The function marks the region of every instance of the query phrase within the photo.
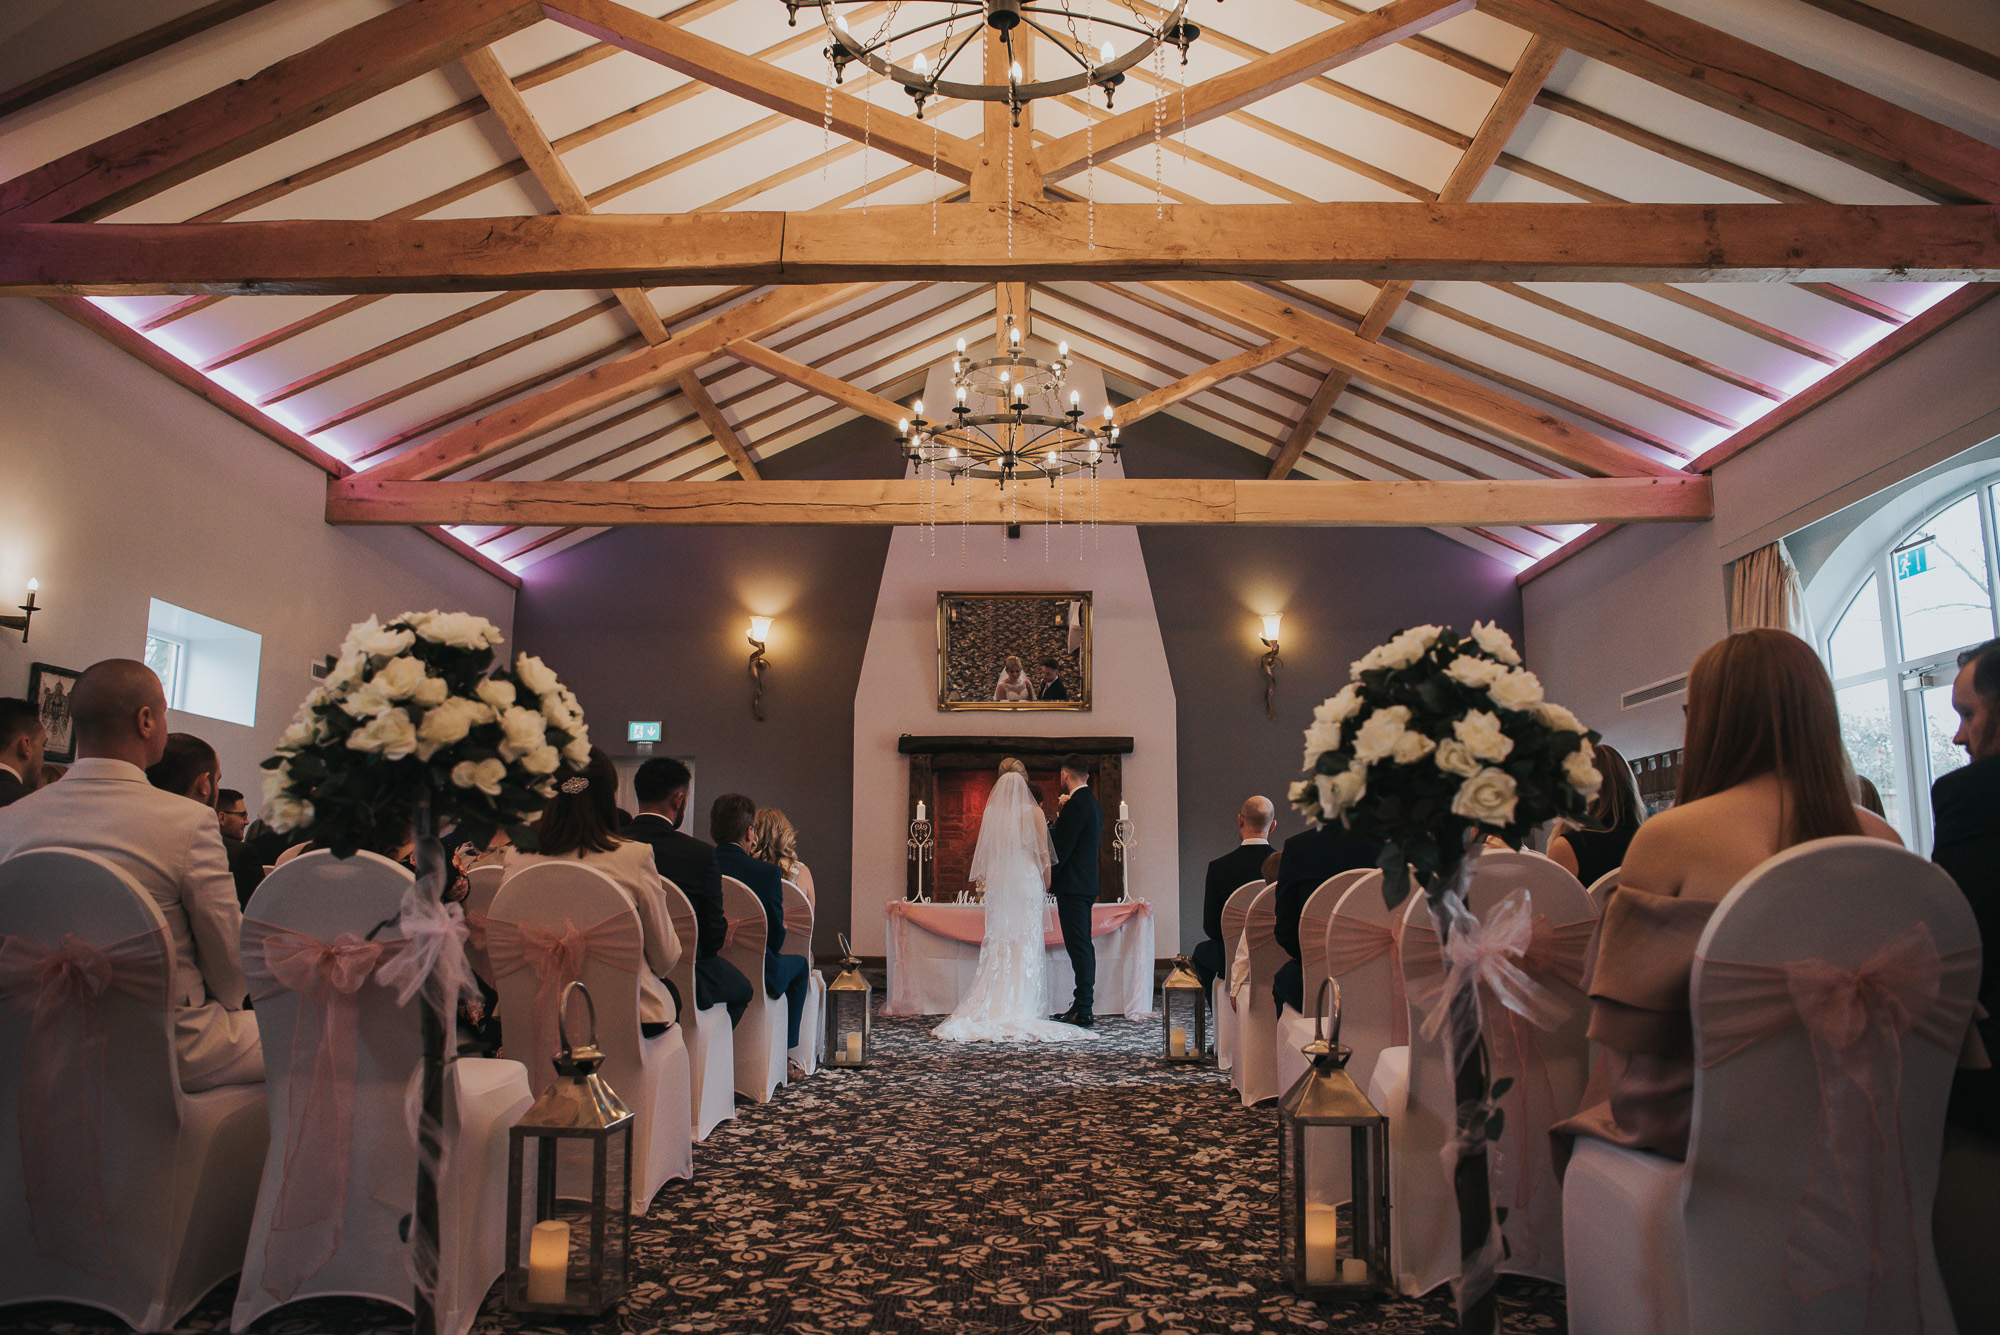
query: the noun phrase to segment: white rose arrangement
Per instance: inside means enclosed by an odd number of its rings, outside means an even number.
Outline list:
[[[1317,824],[1341,820],[1359,833],[1382,841],[1385,893],[1392,907],[1406,896],[1411,868],[1426,882],[1458,865],[1469,829],[1496,835],[1518,849],[1529,830],[1556,816],[1580,820],[1603,780],[1593,761],[1595,735],[1564,707],[1545,702],[1541,682],[1525,668],[1509,634],[1495,625],[1476,622],[1468,635],[1429,624],[1400,632],[1352,665],[1352,682],[1316,708],[1305,738],[1305,777],[1290,786],[1291,804]]]
[[[418,794],[428,788],[434,821],[463,829],[483,843],[496,828],[505,828],[516,845],[534,848],[530,822],[554,791],[552,776],[565,759],[578,768],[588,763],[591,744],[578,699],[543,662],[526,654],[495,669],[496,649],[504,640],[496,627],[478,616],[434,611],[405,613],[384,625],[373,618],[353,626],[337,654],[329,657],[326,681],[308,695],[266,765],[263,818],[278,831],[307,830],[343,858],[362,848],[394,848],[408,836]]]

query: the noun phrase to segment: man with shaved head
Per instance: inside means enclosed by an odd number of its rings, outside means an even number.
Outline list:
[[[1275,822],[1275,808],[1270,798],[1253,795],[1245,800],[1236,817],[1240,845],[1208,864],[1205,885],[1203,920],[1205,939],[1195,946],[1190,956],[1197,975],[1205,988],[1210,987],[1215,977],[1227,969],[1228,947],[1223,938],[1222,913],[1229,896],[1245,883],[1262,880],[1262,865],[1272,852],[1270,838]]]
[[[78,679],[70,703],[78,757],[61,782],[34,792],[0,811],[0,860],[37,848],[71,848],[98,855],[127,873],[161,910],[174,951],[172,994],[181,1081],[187,1092],[263,1080],[263,1064],[255,1017],[243,1008],[247,987],[238,955],[241,914],[214,810],[203,803],[151,786],[145,770],[160,763],[168,748],[167,705],[160,681],[142,662],[115,658],[97,663]]]

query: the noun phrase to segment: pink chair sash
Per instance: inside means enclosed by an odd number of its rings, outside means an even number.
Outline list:
[[[1341,914],[1336,914],[1327,921],[1325,932],[1325,961],[1329,977],[1339,978],[1384,955],[1388,955],[1390,979],[1390,1046],[1403,1046],[1409,1043],[1408,1007],[1402,956],[1403,919],[1396,917],[1388,926]]]
[[[486,924],[487,951],[497,980],[526,968],[534,974],[538,985],[534,1003],[535,1047],[526,1064],[537,1096],[554,1081],[553,1056],[558,1045],[558,1013],[562,989],[580,978],[587,964],[594,961],[618,971],[636,975],[642,963],[641,940],[629,910],[621,910],[583,929],[566,919],[561,933],[536,925],[489,917]]]
[[[400,938],[372,943],[353,933],[342,933],[331,943],[254,919],[245,919],[243,964],[256,1001],[289,991],[300,997],[291,1045],[287,1128],[281,1182],[267,1240],[263,1285],[273,1297],[286,1301],[331,1260],[341,1243],[350,1173],[361,990],[403,948]]]
[[[761,929],[765,932],[765,948],[768,952],[768,938],[769,918],[761,911],[755,914],[739,917],[732,916],[727,918],[727,927],[722,948],[726,950],[736,944],[741,934],[754,928]]]
[[[108,1032],[100,1001],[114,990],[164,1011],[170,956],[164,928],[157,928],[99,947],[66,933],[55,947],[21,936],[0,936],[0,1001],[30,1019],[20,1071],[17,1118],[26,1202],[37,1254],[107,1280],[118,1272],[108,1237],[110,1215],[102,1183],[102,1130],[105,1104],[104,1059]]]
[[[1796,1023],[1805,1028],[1822,1097],[1814,1163],[1788,1239],[1786,1284],[1807,1300],[1837,1288],[1866,1285],[1868,1332],[1921,1328],[1917,1230],[1931,1227],[1912,1201],[1899,1115],[1903,1038],[1910,1034],[1956,1054],[1971,1023],[1981,964],[1979,947],[1939,955],[1927,926],[1918,922],[1851,971],[1817,959],[1768,964],[1712,959],[1702,962],[1700,1065],[1710,1068]]]

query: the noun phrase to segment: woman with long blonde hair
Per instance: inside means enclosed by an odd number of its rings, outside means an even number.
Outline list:
[[[756,811],[751,828],[752,856],[778,867],[784,880],[797,885],[810,903],[816,902],[811,870],[798,858],[796,829],[782,811],[775,808],[763,808]]]

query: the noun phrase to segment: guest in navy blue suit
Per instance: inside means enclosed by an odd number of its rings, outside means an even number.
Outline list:
[[[1055,897],[1059,924],[1076,981],[1072,1008],[1054,1019],[1086,1028],[1093,1027],[1095,952],[1091,937],[1092,908],[1099,894],[1099,849],[1103,820],[1102,808],[1089,788],[1089,761],[1073,754],[1062,761],[1061,780],[1068,795],[1052,830],[1054,862],[1051,868],[1050,893]]]
[[[733,1028],[740,1020],[754,994],[749,980],[720,953],[728,930],[714,848],[681,830],[692,774],[684,764],[669,757],[657,757],[642,764],[633,778],[640,813],[619,831],[623,838],[651,844],[660,875],[684,893],[696,915],[698,942],[694,969],[697,1007],[704,1009],[719,1003],[725,1005]]]
[[[1283,846],[1275,893],[1275,939],[1290,957],[1273,976],[1273,997],[1280,1010],[1287,1005],[1303,1013],[1303,983],[1299,927],[1304,903],[1325,880],[1346,871],[1376,867],[1382,851],[1382,844],[1353,834],[1338,821],[1290,837]]]
[[[711,810],[711,836],[714,841],[719,875],[731,877],[743,883],[758,897],[766,912],[768,928],[764,969],[767,996],[787,998],[788,1048],[799,1045],[802,1013],[809,986],[809,960],[802,955],[781,953],[786,937],[781,872],[776,866],[753,857],[748,846],[756,805],[748,796],[731,793],[718,796]],[[810,951],[809,941],[802,946]]]

